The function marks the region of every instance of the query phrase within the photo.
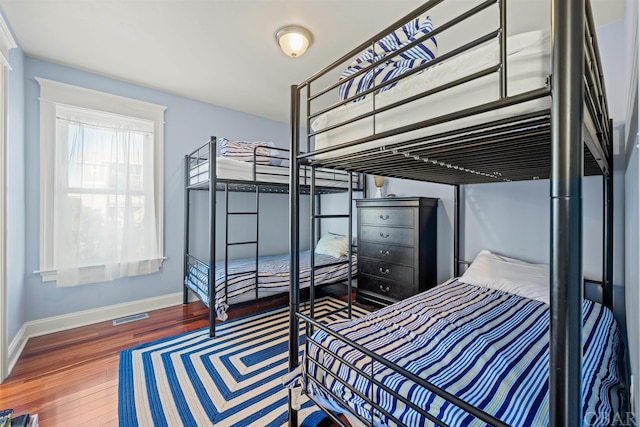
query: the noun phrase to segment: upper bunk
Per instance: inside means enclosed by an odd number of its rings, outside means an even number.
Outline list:
[[[271,148],[259,142],[239,142],[247,145],[248,149],[242,153],[234,152],[232,155],[227,147],[238,142],[212,136],[211,139],[186,156],[186,188],[192,190],[208,190],[213,186],[219,191],[248,192],[273,193],[289,193],[289,149]],[[313,171],[307,167],[300,170],[301,194],[329,194],[349,191],[349,184],[354,191],[361,190],[361,175],[348,172],[330,169],[317,169]],[[316,175],[312,184],[311,176]]]
[[[549,179],[551,167],[551,122],[552,112],[550,11],[544,11],[546,29],[521,10],[507,9],[507,0],[463,1],[431,0],[410,14],[397,21],[322,70],[293,88],[293,125],[303,137],[293,143],[306,152],[298,156],[301,164],[401,178],[457,185],[478,183]],[[611,174],[611,129],[592,13],[587,0],[584,39],[584,58],[566,58],[566,61],[584,61],[584,118],[584,176]],[[536,9],[550,7],[547,1],[536,2]]]

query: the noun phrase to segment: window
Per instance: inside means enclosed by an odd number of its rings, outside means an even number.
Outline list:
[[[155,272],[161,267],[163,256],[162,168],[164,107],[38,78],[41,89],[40,105],[41,123],[41,244],[40,265],[43,281],[56,280],[58,286],[70,286],[111,280]]]

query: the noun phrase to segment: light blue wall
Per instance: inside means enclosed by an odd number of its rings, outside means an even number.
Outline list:
[[[184,98],[59,65],[27,57],[25,63],[26,162],[28,170],[24,185],[26,201],[26,252],[25,279],[26,293],[24,321],[33,320],[178,292],[182,290],[182,274],[184,210],[183,206],[184,188],[183,176],[184,155],[208,140],[210,135],[222,135],[234,138],[272,140],[282,146],[288,146],[288,125]],[[167,258],[160,272],[143,276],[70,288],[57,288],[53,282],[42,283],[39,275],[32,272],[39,269],[39,169],[39,86],[35,80],[35,76],[167,106],[165,117],[164,185],[165,225],[165,254]],[[286,241],[288,227],[282,230],[282,240]]]
[[[446,185],[432,183],[428,183],[390,178],[386,178],[383,190],[384,196],[390,194],[394,194],[398,197],[407,197],[418,196],[435,198],[439,199],[437,211],[437,281],[440,283],[454,276],[453,257],[453,221],[455,209],[454,204],[454,187]],[[368,187],[368,197],[373,197],[376,190],[372,177],[368,176],[367,189]]]
[[[549,263],[550,249],[550,185],[548,180],[472,185],[464,187],[465,198],[464,211],[464,242],[461,248],[465,258],[471,262],[480,250],[487,249],[531,262]],[[584,273],[587,278],[600,280],[602,275],[602,177],[587,177],[583,182],[583,261]]]
[[[480,250],[487,249],[532,262],[549,263],[549,180],[537,181],[470,185],[461,187],[461,259],[471,262]],[[414,196],[435,197],[439,199],[438,212],[438,278],[439,283],[453,276],[453,244],[454,188],[450,186],[395,179],[386,179],[384,190],[386,194],[393,193],[399,196]],[[585,272],[586,276],[600,279],[602,268],[602,230],[601,226],[602,212],[602,179],[598,177],[585,179],[584,190]],[[373,183],[369,182],[370,198],[373,194]]]
[[[289,203],[288,194],[264,194],[260,194],[259,205],[260,214],[258,227],[259,233],[259,253],[263,255],[281,254],[288,253],[289,247]],[[208,210],[208,192],[192,192],[191,200],[190,247],[190,253],[203,261],[208,258],[208,235],[202,232],[208,224],[206,214]],[[250,241],[256,241],[256,220],[254,215],[229,216],[229,242]],[[224,260],[225,240],[225,200],[223,192],[218,192],[216,231],[216,260]],[[256,201],[255,193],[229,193],[229,211],[255,211]],[[230,248],[229,259],[253,257],[255,253],[255,245],[242,245]],[[300,228],[305,231],[309,226],[308,196],[301,196]],[[301,234],[300,244],[302,249],[307,249],[309,238],[307,234]]]
[[[8,71],[7,140],[7,247],[7,299],[8,333],[9,343],[13,339],[24,322],[25,288],[25,231],[26,227],[25,216],[25,151],[24,136],[25,128],[24,105],[24,55],[22,49],[19,47],[10,51],[9,60],[12,70]]]

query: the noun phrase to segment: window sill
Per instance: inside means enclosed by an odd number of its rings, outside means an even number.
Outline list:
[[[57,269],[50,269],[48,270],[37,270],[32,273],[36,274],[40,274],[43,283],[46,282],[52,282],[57,280]],[[92,266],[82,267],[81,270],[88,270],[101,268],[105,267],[102,265]],[[163,261],[167,259],[167,257],[161,257],[161,258],[149,260],[147,261],[158,261],[160,269],[162,267]],[[134,276],[128,276],[131,277],[136,277]]]

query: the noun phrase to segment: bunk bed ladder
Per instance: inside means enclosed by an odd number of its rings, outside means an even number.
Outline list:
[[[322,214],[321,209],[320,196],[317,192],[315,183],[316,175],[316,168],[312,165],[310,168],[310,176],[309,180],[310,188],[310,241],[313,249],[318,240],[317,238],[320,234],[322,219],[348,219],[348,229],[347,236],[349,243],[347,257],[348,261],[347,276],[347,313],[349,318],[352,318],[352,292],[353,266],[351,261],[353,254],[352,246],[351,242],[353,241],[352,229],[353,181],[353,172],[348,173],[349,184],[348,191],[349,208],[347,214]],[[310,287],[309,292],[310,308],[310,316],[315,318],[315,274],[310,274]],[[310,271],[315,272],[315,250],[310,250]],[[344,307],[327,313],[326,315],[330,315],[338,312],[344,311]]]
[[[258,299],[259,258],[259,196],[260,185],[255,184],[255,211],[234,211],[230,209],[230,204],[228,183],[224,183],[225,201],[225,281],[224,285],[225,291],[225,303],[227,302],[228,294],[228,280],[229,274],[228,270],[229,250],[230,246],[236,246],[255,245],[255,266],[254,270],[244,271],[238,273],[253,273],[255,276],[255,298]],[[247,217],[255,217],[255,240],[251,240],[234,242],[229,242],[229,219],[234,216]]]

